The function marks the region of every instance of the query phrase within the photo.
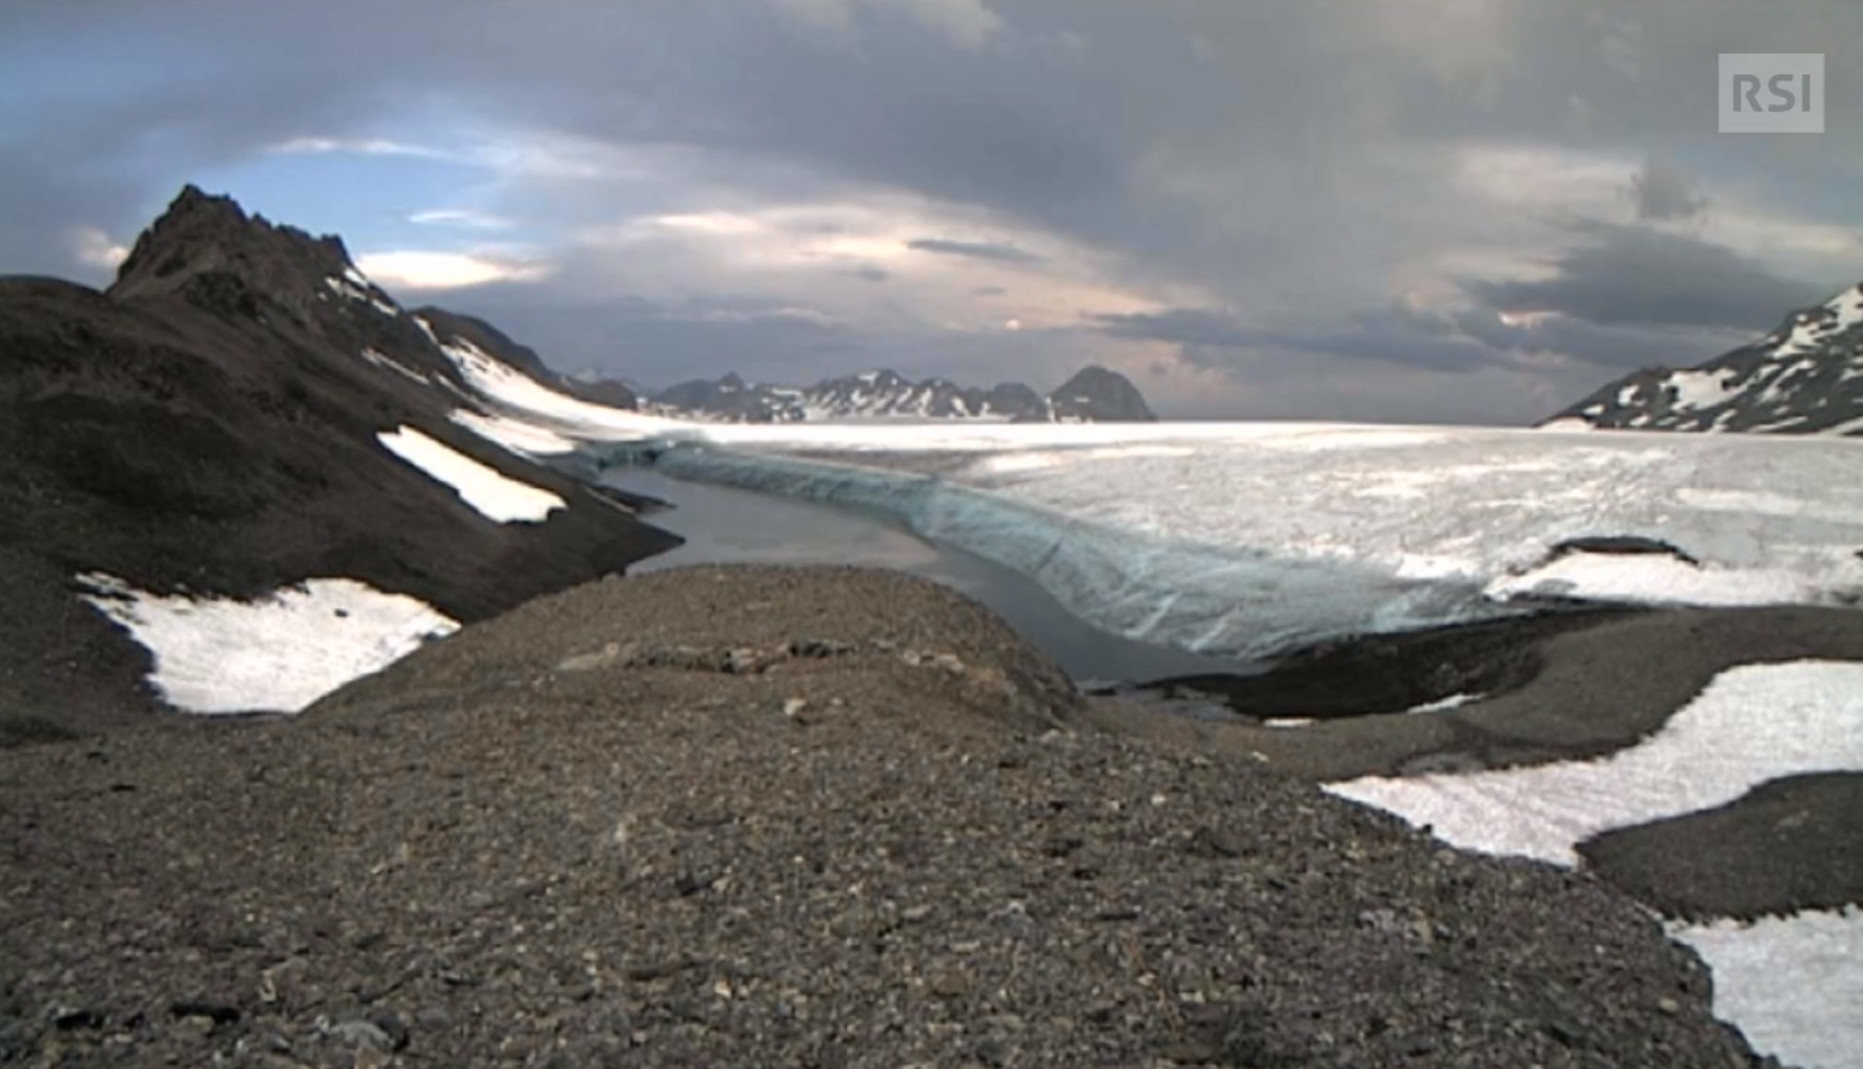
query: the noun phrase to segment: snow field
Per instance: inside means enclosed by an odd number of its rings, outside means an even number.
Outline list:
[[[427,639],[453,633],[459,624],[416,599],[382,592],[350,579],[313,579],[253,601],[157,595],[135,589],[108,575],[89,573],[78,578],[89,590],[82,599],[124,629],[153,654],[155,665],[150,680],[165,701],[185,711],[208,715],[253,712],[296,712],[354,679],[378,671],[418,648]]]
[[[404,426],[394,432],[381,432],[376,437],[386,449],[452,489],[471,507],[495,522],[541,522],[553,510],[567,507],[563,499],[557,495],[508,477],[411,427]]]

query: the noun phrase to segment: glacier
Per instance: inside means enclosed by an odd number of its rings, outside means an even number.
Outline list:
[[[941,475],[685,445],[661,451],[653,467],[667,476],[801,498],[889,517],[929,540],[957,546],[1029,576],[1072,612],[1114,635],[1245,661],[1345,631],[1398,629],[1510,610],[1484,599],[1480,583],[1429,579],[1397,579],[1352,561],[1318,562],[1165,538],[982,489]]]
[[[1254,660],[1327,638],[1489,618],[1578,602],[1853,605],[1863,600],[1863,490],[1853,477],[1863,444],[1838,440],[1297,424],[1002,425],[998,427],[716,426],[670,435],[657,426],[633,444],[585,444],[605,463],[646,454],[663,474],[862,509],[894,518],[922,536],[966,549],[1031,576],[1072,611],[1114,634],[1220,656]],[[1558,553],[1562,542],[1597,537],[1630,538],[1673,547],[1679,554]]]
[[[491,411],[454,417],[500,445],[543,459],[613,464],[648,458],[665,475],[859,508],[893,518],[923,535],[1030,575],[1069,610],[1113,634],[1209,655],[1254,660],[1338,636],[1471,621],[1577,603],[1858,605],[1863,599],[1863,485],[1856,478],[1863,442],[1845,438],[1306,423],[975,423],[729,424],[689,422],[594,405],[557,394],[455,338],[441,347]],[[1563,553],[1566,542],[1600,538],[1674,548],[1676,554]]]

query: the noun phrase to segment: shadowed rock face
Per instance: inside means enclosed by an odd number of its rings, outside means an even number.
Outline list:
[[[47,278],[0,278],[0,564],[0,601],[14,608],[0,624],[0,718],[36,716],[53,725],[100,723],[154,706],[140,684],[148,656],[74,596],[73,576],[99,570],[154,592],[249,597],[311,577],[346,577],[421,599],[462,622],[491,616],[539,594],[601,576],[678,541],[638,522],[616,501],[484,441],[450,421],[451,412],[470,403],[449,360],[391,299],[352,268],[341,242],[247,216],[233,201],[189,187],[142,237],[107,293]],[[569,504],[537,524],[494,522],[466,505],[454,491],[383,448],[376,435],[410,426],[513,479],[550,491]]]
[[[808,387],[747,382],[733,372],[715,380],[690,380],[653,395],[653,402],[674,414],[742,422],[799,422],[809,420],[893,418],[921,420],[966,419],[1020,422],[1155,420],[1138,389],[1116,372],[1089,366],[1046,397],[1022,383],[1003,383],[987,388],[961,386],[941,377],[912,382],[889,368],[826,379]]]
[[[1054,391],[1050,396],[1057,418],[1090,421],[1152,421],[1156,418],[1135,386],[1123,376],[1099,366],[1089,366],[1081,370]]]
[[[1863,282],[1822,304],[1792,312],[1776,330],[1753,342],[1690,369],[1645,368],[1613,382],[1550,418],[1547,423],[1576,420],[1601,429],[1762,432],[1793,434],[1863,434]]]

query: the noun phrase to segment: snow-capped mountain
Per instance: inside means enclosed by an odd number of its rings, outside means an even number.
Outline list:
[[[689,380],[652,396],[650,406],[660,414],[736,422],[775,422],[897,420],[970,420],[992,422],[1070,422],[1149,421],[1155,419],[1138,390],[1123,375],[1090,365],[1045,397],[1022,383],[1002,383],[988,389],[962,386],[941,377],[914,382],[887,368],[827,379],[807,387],[747,382],[734,372],[716,380]]]
[[[1756,341],[1690,369],[1646,368],[1614,382],[1541,424],[1547,429],[1630,429],[1863,435],[1863,285],[1851,286],[1825,303],[1793,312],[1779,328]]]
[[[639,398],[635,390],[626,383],[594,375],[565,375],[550,368],[534,350],[514,340],[483,319],[432,306],[425,306],[410,313],[419,324],[439,338],[468,340],[479,350],[546,386],[590,403],[631,410],[639,407]]]

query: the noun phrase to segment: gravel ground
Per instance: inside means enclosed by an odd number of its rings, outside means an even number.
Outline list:
[[[989,616],[947,589],[897,575],[838,569],[706,568],[587,585],[478,624],[290,720],[151,724],[81,740],[0,750],[0,1062],[34,1065],[437,1066],[1731,1066],[1755,1064],[1739,1037],[1708,1015],[1708,973],[1638,905],[1590,876],[1460,854],[1251,760],[1088,728],[1085,707],[1056,671]]]
[[[1863,903],[1863,773],[1825,773],[1786,777],[1764,783],[1728,805],[1607,833],[1580,846],[1586,864],[1603,878],[1669,916],[1700,921],[1726,917],[1751,919],[1770,914],[1787,915],[1806,909],[1838,910]]]

